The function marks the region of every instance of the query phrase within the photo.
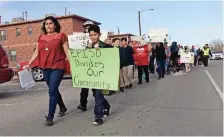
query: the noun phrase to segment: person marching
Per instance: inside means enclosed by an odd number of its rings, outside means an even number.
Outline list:
[[[125,87],[123,73],[124,58],[124,51],[123,47],[120,46],[120,39],[118,38],[114,38],[112,41],[112,43],[115,48],[119,48],[120,58],[120,67],[119,82],[120,92],[123,93],[124,91],[124,85]]]
[[[188,47],[186,45],[184,48],[184,55],[185,53],[187,57],[190,58],[190,56],[189,52],[190,52]],[[190,68],[190,63],[185,63],[185,68],[187,73],[191,71]]]
[[[192,66],[196,66],[198,61],[198,50],[196,50],[194,46],[192,46],[191,51],[192,52],[194,52],[194,65]]]
[[[86,111],[87,109],[86,105],[87,107],[87,101],[88,103],[87,98],[88,100],[89,89],[87,88],[83,88],[81,89],[80,98],[80,103],[77,107],[77,109],[79,109],[83,111]],[[94,25],[95,24],[91,21],[87,21],[83,24],[84,32],[84,33],[88,33],[88,30],[90,26]],[[95,92],[93,88],[92,90],[93,94],[93,96],[95,96]]]
[[[171,51],[171,57],[170,57],[172,61],[173,73],[175,73],[177,69],[178,58],[178,54],[179,48],[177,44],[177,42],[173,42],[170,49]]]
[[[165,69],[166,73],[165,71],[166,74],[170,74],[170,70],[169,72],[170,69],[170,65],[171,67],[170,63],[171,61],[170,60],[171,50],[170,52],[170,47],[168,47],[168,43],[166,42],[164,43],[165,47],[166,59]]]
[[[162,42],[158,42],[160,43],[157,43],[156,48],[156,61],[157,63],[159,76],[158,80],[161,80],[159,79],[164,78],[165,72],[165,66],[166,56],[165,49]]]
[[[124,63],[123,72],[124,76],[125,86],[126,89],[131,88],[132,88],[133,84],[132,83],[133,73],[134,61],[133,56],[134,52],[132,47],[128,45],[127,40],[127,38],[122,38],[121,41],[122,46],[124,49]]]
[[[150,73],[154,74],[155,72],[155,64],[154,66],[155,62],[154,64],[155,60],[155,47],[152,47],[152,51],[153,52],[149,53],[150,58],[149,61],[150,59],[149,64],[149,69]]]
[[[152,49],[151,45],[146,44],[142,46],[135,46],[133,47],[134,53],[134,57],[135,65],[137,66],[138,72],[138,83],[139,85],[142,84],[143,70],[144,70],[145,77],[146,79],[146,83],[149,83],[149,72],[148,67],[149,69],[148,63],[149,65],[149,59],[148,55],[152,50]]]
[[[105,99],[101,89],[95,89],[95,104],[94,111],[95,119],[93,123],[93,125],[99,125],[103,124],[103,117],[109,115],[109,112],[111,107],[107,100]],[[99,40],[101,35],[99,26],[95,25],[91,25],[88,30],[91,41],[93,42],[92,45],[89,45],[88,48],[96,48],[94,49],[99,50],[101,48],[113,48],[112,46],[105,43]]]
[[[60,32],[61,28],[59,23],[56,18],[55,19],[53,16],[49,16],[45,18],[41,29],[42,29],[43,32],[39,37],[35,51],[30,60],[28,64],[29,65],[24,66],[24,69],[30,69],[31,64],[38,58],[40,68],[43,69],[44,78],[46,82],[49,89],[49,111],[47,116],[45,116],[47,120],[43,123],[47,126],[49,126],[53,125],[54,114],[55,114],[57,104],[59,105],[60,109],[59,113],[59,117],[65,116],[64,115],[67,110],[64,103],[61,95],[58,88],[64,75],[65,63],[65,59],[66,57],[69,61],[68,50],[68,40],[67,36],[63,33]]]
[[[203,62],[205,67],[208,67],[208,63],[209,55],[212,56],[212,54],[209,47],[208,48],[208,44],[205,44],[204,48],[202,49],[203,53]]]

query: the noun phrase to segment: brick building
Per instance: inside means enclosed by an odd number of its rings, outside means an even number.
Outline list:
[[[111,39],[117,38],[121,39],[122,38],[127,38],[129,42],[131,40],[131,36],[135,36],[135,35],[127,33],[128,34],[122,34],[112,35],[108,35],[108,39],[113,40]]]
[[[42,23],[44,19],[37,19],[39,20],[25,21],[18,22],[6,24],[0,24],[0,43],[8,53],[10,62],[10,67],[14,68],[18,62],[25,61],[29,60],[31,57],[34,51],[34,49],[37,43],[38,36],[40,36]],[[73,14],[73,15],[62,16],[56,17],[58,20],[61,26],[61,32],[66,33],[64,34],[70,35],[74,33],[72,32],[83,32],[83,23],[89,19]],[[92,20],[95,24],[100,25],[101,23]]]

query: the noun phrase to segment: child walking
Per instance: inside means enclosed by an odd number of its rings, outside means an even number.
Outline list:
[[[184,53],[188,56],[186,57],[190,58],[190,53],[188,52],[190,52],[188,47],[186,45],[184,48]],[[190,63],[185,63],[185,68],[187,73],[191,71],[190,68]]]

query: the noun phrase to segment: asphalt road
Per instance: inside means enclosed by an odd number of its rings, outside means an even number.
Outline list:
[[[54,127],[46,127],[43,125],[44,117],[48,109],[48,96],[46,87],[44,83],[38,83],[34,89],[24,91],[20,89],[18,84],[11,84],[0,85],[0,116],[0,136],[45,136],[49,135],[53,136],[82,135],[91,135],[100,136],[104,135],[113,136],[126,136],[130,135],[135,136],[143,135],[151,136],[155,135],[166,136],[170,136],[174,135],[181,136],[197,136],[201,135],[206,136],[223,136],[223,103],[205,72],[206,68],[197,65],[189,74],[184,74],[167,76],[164,80],[158,81],[156,75],[150,76],[150,83],[137,86],[125,92],[124,94],[118,93],[107,98],[112,106],[111,114],[102,126],[96,127],[92,125],[93,119],[93,112],[94,102],[93,97],[89,95],[88,112],[81,112],[75,108],[79,103],[79,97],[80,89],[71,88],[71,80],[64,80],[60,89],[68,110],[67,115],[62,118],[56,118]],[[222,75],[220,74],[221,66],[220,62],[216,61],[211,61],[207,70],[212,76],[221,89],[222,83],[217,81],[222,80]]]
[[[219,86],[222,91],[223,91],[223,60],[212,60],[211,62],[210,60],[209,67],[207,69],[210,74],[211,74],[213,78],[216,82],[218,86]]]

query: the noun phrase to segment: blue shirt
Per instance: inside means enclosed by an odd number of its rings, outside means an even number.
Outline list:
[[[197,56],[198,54],[197,50],[194,50],[194,55]]]

